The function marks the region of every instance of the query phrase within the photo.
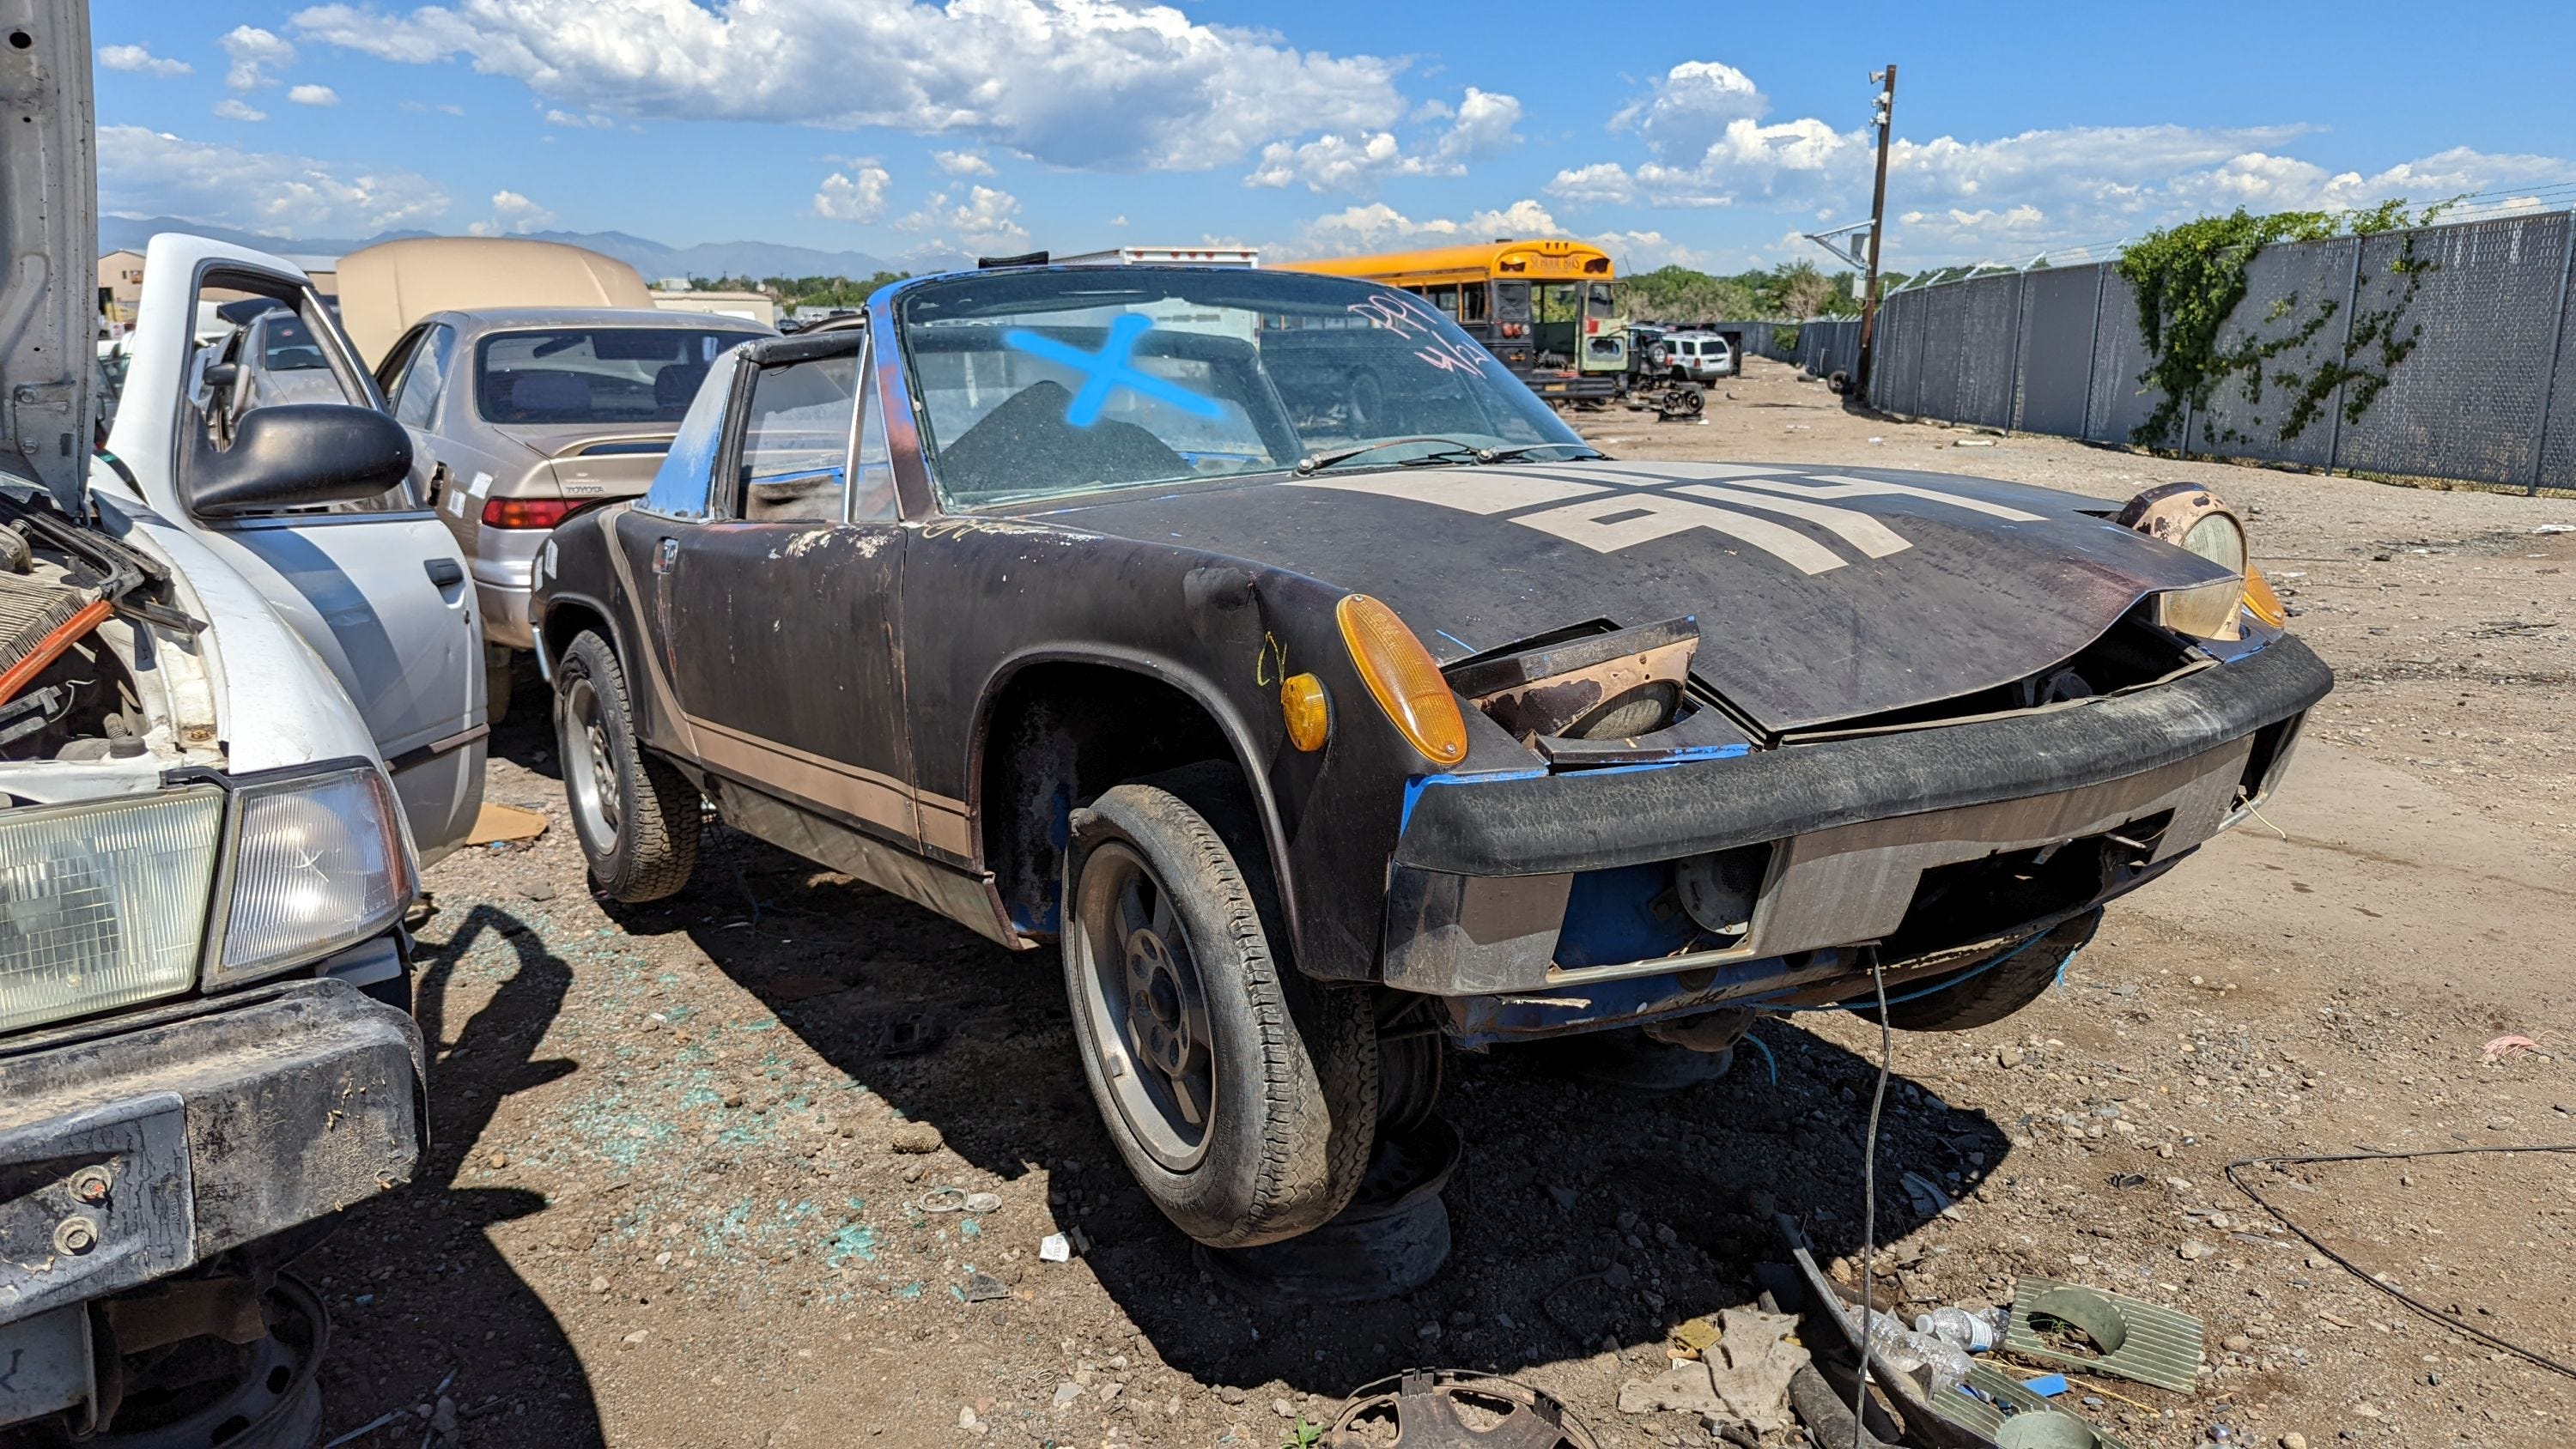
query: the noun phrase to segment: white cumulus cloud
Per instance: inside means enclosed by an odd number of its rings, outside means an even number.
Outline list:
[[[246,24],[237,26],[220,38],[220,44],[230,58],[226,79],[227,86],[238,91],[249,91],[274,82],[269,72],[292,63],[296,56],[295,46],[273,32]]]
[[[228,97],[216,103],[211,112],[219,118],[248,123],[265,121],[268,117],[266,112],[256,109],[238,98]]]
[[[894,225],[906,231],[942,234],[942,238],[915,250],[927,253],[947,246],[946,237],[953,237],[956,244],[985,253],[1003,254],[1025,247],[1031,235],[1018,218],[1022,205],[1010,192],[975,184],[961,199],[945,192],[932,195],[922,209],[898,220]]]
[[[147,46],[138,43],[101,46],[97,52],[98,64],[104,69],[121,72],[145,74],[161,78],[169,78],[193,73],[194,67],[187,62],[153,55]]]
[[[462,56],[483,72],[516,78],[549,102],[631,118],[729,119],[846,128],[880,126],[999,145],[1060,167],[1202,169],[1232,162],[1284,136],[1383,128],[1403,113],[1395,60],[1300,51],[1271,33],[1198,22],[1173,5],[1095,0],[953,0],[937,6],[897,0],[456,0],[387,11],[348,4],[320,4],[295,13],[290,26],[299,37],[410,64]]]
[[[942,150],[933,152],[933,160],[940,170],[950,175],[969,176],[989,176],[995,174],[995,168],[981,153],[969,150]]]
[[[884,213],[891,174],[873,159],[852,160],[845,169],[826,176],[819,185],[813,199],[813,213],[820,218],[864,223],[876,221]]]
[[[618,124],[614,118],[596,113],[573,113],[550,107],[543,114],[544,123],[551,126],[580,129],[614,130]]]
[[[296,104],[320,107],[332,107],[340,104],[340,98],[332,87],[320,84],[307,83],[293,86],[287,93],[288,100]]]
[[[135,125],[102,125],[97,133],[102,210],[114,215],[173,217],[279,235],[360,234],[429,222],[448,210],[449,197],[431,180],[400,168],[366,167],[190,140]]]
[[[1588,233],[1564,226],[1536,199],[1523,198],[1503,208],[1476,211],[1459,218],[1412,218],[1381,201],[1361,204],[1308,221],[1285,247],[1271,249],[1284,258],[1351,255],[1416,247],[1487,242],[1502,238],[1562,237],[1590,242],[1610,252],[1622,272],[1651,269],[1668,264],[1703,264],[1710,257],[1656,230],[1613,230]]]
[[[1368,193],[1389,178],[1464,175],[1470,163],[1497,155],[1518,142],[1519,101],[1511,95],[1485,92],[1471,85],[1455,110],[1437,102],[1417,114],[1425,119],[1446,120],[1449,126],[1426,144],[1409,151],[1392,131],[1329,133],[1303,143],[1275,142],[1265,147],[1255,170],[1244,178],[1248,186],[1277,188],[1300,184],[1315,192]]]
[[[1984,139],[1898,137],[1891,143],[1889,256],[1900,266],[2025,256],[2053,247],[2104,242],[2212,211],[2356,208],[2398,196],[2420,205],[2449,196],[2567,178],[2576,165],[2555,157],[2490,154],[2459,148],[2369,171],[2329,171],[2294,154],[2315,128],[2305,125],[2210,127],[2165,125],[2055,127]],[[1543,190],[1569,207],[1642,205],[1663,208],[1749,206],[1801,213],[1815,225],[1865,216],[1875,156],[1875,134],[1810,117],[1772,118],[1769,100],[1745,73],[1717,61],[1678,64],[1611,119],[1611,130],[1635,135],[1643,154],[1561,168]]]
[[[483,237],[524,234],[544,228],[556,219],[555,215],[526,196],[504,188],[491,196],[492,217],[469,223],[467,230],[471,235]]]

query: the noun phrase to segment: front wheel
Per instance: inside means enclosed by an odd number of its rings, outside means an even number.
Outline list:
[[[618,901],[643,904],[681,891],[693,872],[701,824],[701,795],[676,768],[646,753],[637,735],[623,669],[609,644],[594,632],[584,632],[574,640],[556,671],[556,711],[561,766],[576,834],[596,883]]]
[[[1159,1209],[1189,1236],[1212,1247],[1243,1247],[1287,1239],[1318,1227],[1348,1204],[1366,1168],[1378,1121],[1378,1065],[1375,1014],[1364,990],[1309,983],[1285,961],[1266,853],[1245,790],[1229,767],[1194,767],[1112,789],[1076,815],[1067,866],[1062,952],[1076,1040],[1108,1133],[1131,1172]]]

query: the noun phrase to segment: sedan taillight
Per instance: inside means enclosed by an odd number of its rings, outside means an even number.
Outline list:
[[[487,526],[504,529],[549,529],[557,525],[576,505],[568,500],[507,497],[493,497],[486,500],[480,521]]]

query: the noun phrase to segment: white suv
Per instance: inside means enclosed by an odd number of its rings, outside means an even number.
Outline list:
[[[1676,332],[1659,339],[1649,351],[1649,375],[1677,380],[1705,383],[1736,375],[1739,369],[1732,347],[1723,335],[1705,332]]]

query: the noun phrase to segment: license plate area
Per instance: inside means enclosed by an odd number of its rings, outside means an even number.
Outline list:
[[[0,1130],[0,1323],[138,1284],[187,1266],[194,1256],[194,1196],[183,1099],[177,1092],[148,1093]]]

